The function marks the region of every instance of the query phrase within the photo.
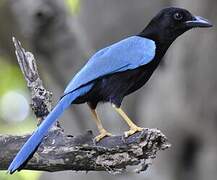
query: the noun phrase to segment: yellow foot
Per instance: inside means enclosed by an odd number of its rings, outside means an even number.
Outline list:
[[[105,130],[102,130],[99,135],[94,138],[94,141],[97,142],[98,142],[102,139],[107,136],[111,136],[113,135]]]
[[[134,127],[131,127],[129,131],[124,132],[124,136],[127,137],[134,134],[134,133],[139,132],[144,130],[145,129],[137,126],[132,126]]]

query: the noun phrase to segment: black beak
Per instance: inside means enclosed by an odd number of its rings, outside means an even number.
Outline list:
[[[185,24],[189,27],[193,27],[191,28],[196,27],[206,28],[214,26],[210,23],[212,22],[210,22],[206,19],[199,16],[194,16],[194,19],[189,21],[186,21]]]

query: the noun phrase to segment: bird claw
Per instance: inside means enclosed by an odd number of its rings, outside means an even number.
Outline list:
[[[147,128],[143,128],[143,129],[140,134],[137,140],[137,144],[138,142],[139,144],[144,137],[147,132],[146,133]]]
[[[121,139],[122,139],[122,140],[125,144],[127,142],[126,139],[128,137],[131,135],[135,134],[137,132],[143,132],[144,128],[142,128],[137,126],[133,127],[135,126],[131,127],[129,131],[124,132],[124,134]]]
[[[140,132],[144,130],[145,129],[137,126],[133,126],[135,127],[131,127],[129,131],[124,132],[124,137],[126,138],[136,133],[136,132]]]
[[[113,135],[105,130],[103,130],[99,135],[95,137],[93,141],[94,141],[94,145],[96,145],[96,143],[97,143],[105,137],[110,136],[111,136]]]

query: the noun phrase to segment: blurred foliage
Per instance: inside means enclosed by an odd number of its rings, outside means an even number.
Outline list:
[[[6,93],[13,90],[16,91],[24,92],[24,93],[28,94],[24,78],[23,77],[22,73],[17,65],[9,63],[8,59],[4,57],[0,57],[0,98]],[[29,118],[26,120],[18,123],[8,123],[0,119],[1,123],[0,129],[0,133],[10,133],[15,134],[29,132],[29,131],[34,129],[36,124],[32,119],[33,118]]]
[[[25,84],[23,76],[18,66],[13,65],[9,63],[7,62],[9,62],[6,58],[2,57],[0,57],[0,92],[0,96],[1,96],[9,90],[16,89],[24,90]]]
[[[0,121],[1,122],[0,131],[1,134],[23,134],[32,132],[36,127],[36,121],[34,124],[34,119],[29,118],[26,120],[21,122],[13,123],[5,123]]]
[[[65,0],[66,6],[68,7],[69,11],[72,15],[74,15],[78,13],[79,13],[80,7],[80,0]]]

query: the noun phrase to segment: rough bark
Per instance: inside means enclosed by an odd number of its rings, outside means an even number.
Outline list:
[[[157,151],[162,150],[168,147],[167,141],[164,135],[159,130],[153,129],[145,129],[142,133],[138,133],[130,137],[123,141],[122,136],[107,137],[95,145],[93,142],[93,135],[91,131],[86,132],[85,134],[79,135],[74,137],[70,135],[65,135],[61,129],[57,128],[57,129],[50,131],[48,136],[44,140],[37,151],[34,156],[25,167],[25,169],[37,170],[54,172],[55,171],[71,170],[82,171],[100,171],[119,172],[125,170],[127,166],[135,165],[139,165],[136,170],[137,172],[146,170],[150,163],[149,160],[155,158]],[[5,170],[15,155],[30,135],[16,136],[1,135],[0,140],[0,146],[2,147],[0,151],[0,161],[1,159],[0,169]]]
[[[125,170],[127,166],[133,166],[138,165],[135,170],[137,172],[145,171],[150,164],[150,160],[155,158],[158,151],[166,149],[170,146],[167,141],[167,139],[158,129],[144,129],[144,131],[137,133],[127,138],[120,136],[107,137],[97,143],[94,141],[94,137],[91,131],[89,131],[81,135],[74,136],[65,134],[62,128],[55,126],[49,132],[33,157],[24,168],[25,169],[47,171],[53,172],[56,171],[70,170],[83,171],[99,171],[120,172]],[[38,119],[43,120],[50,111],[51,107],[51,93],[44,88],[40,79],[37,69],[36,62],[32,53],[24,51],[19,41],[17,41],[14,37],[13,40],[16,50],[17,59],[26,80],[32,96],[32,109]],[[19,136],[11,135],[0,135],[0,170],[6,170],[9,164],[30,135],[23,135]]]

